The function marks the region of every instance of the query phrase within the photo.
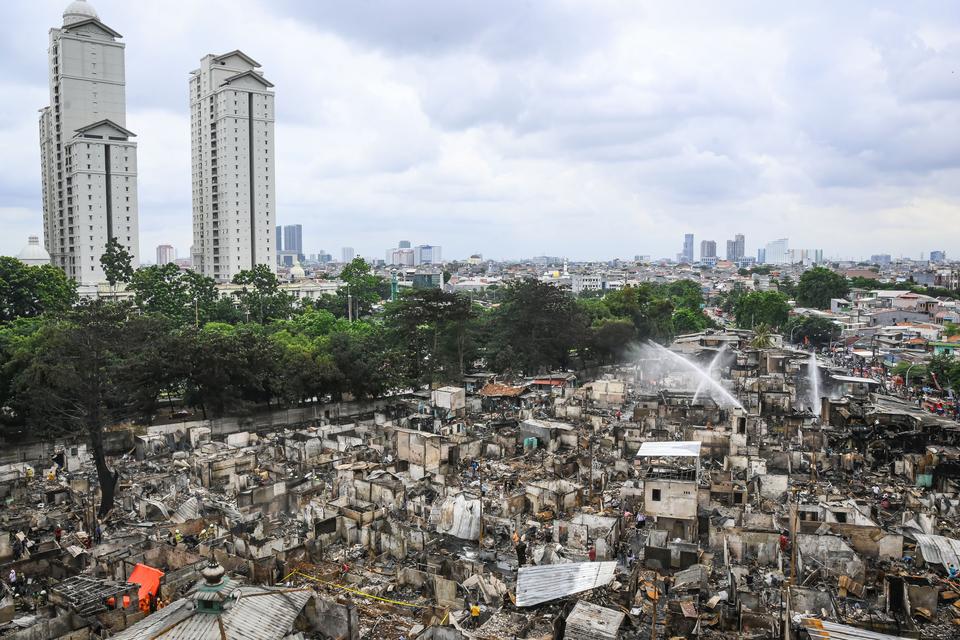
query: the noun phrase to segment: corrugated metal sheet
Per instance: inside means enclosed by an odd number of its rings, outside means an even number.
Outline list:
[[[942,564],[945,568],[950,564],[960,568],[960,541],[942,536],[916,533],[914,535],[920,547],[921,553],[925,561],[929,564]]]
[[[624,613],[583,601],[579,601],[566,619],[564,640],[591,640],[597,638],[606,638],[615,640],[625,617]]]
[[[571,595],[608,584],[613,580],[617,562],[585,562],[522,567],[519,569],[516,590],[517,606],[526,607]]]
[[[655,442],[649,441],[642,444],[635,457],[700,457],[701,441],[672,441]]]
[[[297,618],[312,596],[312,592],[306,589],[288,590],[275,590],[258,587],[240,587],[240,598],[221,614],[197,612],[194,608],[192,599],[188,598],[177,601],[153,614],[113,637],[113,640],[236,640],[279,640],[288,634]]]
[[[905,638],[866,630],[850,626],[814,618],[807,618],[802,621],[812,640],[906,640]]]

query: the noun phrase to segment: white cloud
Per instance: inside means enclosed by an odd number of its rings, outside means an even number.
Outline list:
[[[141,250],[148,260],[159,243],[172,242],[184,255],[191,241],[187,76],[204,54],[241,48],[262,63],[277,92],[278,221],[303,224],[306,251],[354,246],[364,255],[380,255],[400,238],[443,245],[448,258],[478,251],[492,257],[552,253],[578,258],[675,254],[685,231],[719,242],[745,231],[749,248],[786,235],[794,246],[822,247],[828,255],[907,254],[958,246],[960,228],[944,222],[960,215],[960,98],[960,18],[951,2],[875,7],[872,2],[812,3],[794,7],[749,1],[720,5],[654,2],[458,3],[424,0],[402,3],[257,3],[252,0],[148,3],[96,0],[101,19],[124,34],[127,45],[128,125],[139,135]],[[58,23],[63,2],[15,3],[8,9],[10,38],[0,44],[6,99],[0,109],[0,219],[5,229],[0,252],[13,254],[41,225],[36,109],[46,104],[46,29]]]

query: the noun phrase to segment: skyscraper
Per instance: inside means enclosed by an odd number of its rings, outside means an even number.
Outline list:
[[[156,264],[159,266],[174,262],[176,255],[174,247],[168,244],[158,245],[156,249]]]
[[[790,263],[789,242],[787,238],[783,238],[767,243],[764,252],[764,262],[769,264],[778,265]]]
[[[291,253],[295,252],[300,260],[303,260],[302,239],[302,225],[296,224],[294,225],[287,225],[283,227],[284,238],[282,250]],[[278,252],[281,247],[277,247]]]
[[[735,261],[742,260],[745,256],[745,238],[743,234],[736,234],[733,240],[728,240],[726,243],[726,259],[730,261]]]
[[[126,129],[124,43],[120,42],[121,35],[101,22],[94,8],[83,0],[75,0],[64,11],[62,27],[50,29],[48,50],[50,105],[40,111],[40,135],[44,229],[44,244],[51,257],[51,262],[80,284],[95,284],[104,280],[100,259],[109,240],[115,239],[131,254],[134,268],[139,265],[137,189],[137,149],[133,133]]]
[[[701,260],[717,257],[716,252],[716,242],[711,240],[703,240],[700,244],[700,256]]]
[[[274,238],[275,220],[274,95],[273,86],[259,70],[260,64],[241,51],[236,50],[222,55],[207,54],[201,61],[200,68],[192,72],[189,81],[190,94],[194,248],[193,263],[196,270],[218,281],[229,281],[238,272],[264,263],[273,271],[279,246]]]
[[[686,262],[693,262],[694,258],[694,234],[684,234],[683,250],[681,256],[682,260]]]
[[[341,260],[343,264],[349,263],[355,258],[356,254],[354,248],[350,247],[342,247],[341,254]]]

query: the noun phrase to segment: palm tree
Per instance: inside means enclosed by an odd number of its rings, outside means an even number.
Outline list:
[[[766,349],[771,347],[773,343],[771,330],[767,324],[759,324],[754,329],[754,336],[751,342],[751,346],[758,349]]]

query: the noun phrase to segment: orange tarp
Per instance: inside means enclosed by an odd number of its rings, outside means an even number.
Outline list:
[[[136,583],[140,585],[138,596],[141,611],[149,611],[149,602],[150,594],[158,594],[160,579],[165,573],[160,570],[141,563],[138,563],[134,568],[127,581],[131,583]]]

